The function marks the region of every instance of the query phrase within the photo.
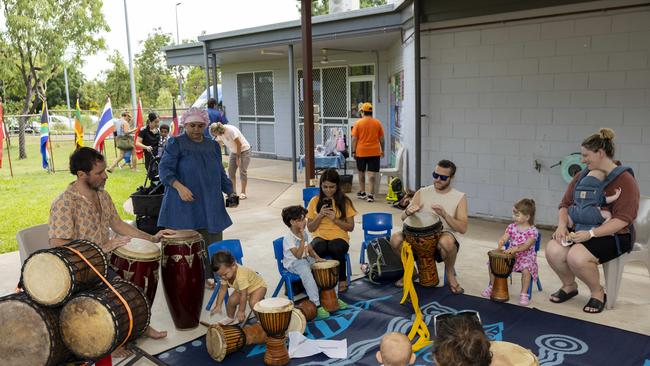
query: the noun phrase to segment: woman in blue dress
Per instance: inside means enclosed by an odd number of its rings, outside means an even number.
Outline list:
[[[170,138],[167,143],[159,167],[160,180],[165,186],[165,192],[158,220],[158,226],[180,230],[185,229],[196,230],[203,236],[206,246],[222,239],[222,231],[233,224],[225,208],[223,193],[230,196],[234,195],[232,185],[223,167],[220,147],[218,143],[205,137],[203,132],[209,120],[207,111],[197,108],[191,108],[183,114],[182,120],[185,133],[179,136]],[[212,279],[212,272],[207,255],[204,261],[206,279]]]

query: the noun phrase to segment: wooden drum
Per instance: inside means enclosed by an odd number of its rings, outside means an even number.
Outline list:
[[[538,366],[539,362],[536,356],[531,351],[513,343],[502,341],[491,341],[490,351],[493,353],[493,364],[500,362],[497,364],[507,364],[521,366]]]
[[[213,359],[218,362],[223,361],[226,356],[241,349],[246,345],[257,344],[263,344],[266,340],[266,334],[259,323],[245,326],[242,328],[236,325],[225,325],[213,324],[209,326],[206,336],[206,344],[208,352]]]
[[[85,292],[78,294],[67,303],[61,310],[60,321],[61,332],[64,344],[78,357],[84,359],[98,360],[114,351],[119,345],[136,339],[145,331],[149,324],[150,318],[150,307],[144,292],[135,285],[121,279],[114,279],[111,283],[117,292],[125,299],[131,310],[133,318],[133,327],[129,336],[129,317],[126,309],[115,293],[106,286],[102,286],[93,291]]]
[[[313,263],[311,269],[316,283],[320,291],[319,292],[321,305],[329,312],[333,312],[339,310],[338,300],[335,288],[338,284],[339,272],[339,262],[335,260],[325,260],[325,261]]]
[[[150,304],[153,304],[158,284],[160,261],[160,247],[154,243],[146,240],[136,238],[132,238],[128,244],[122,247],[116,249],[111,253],[110,264],[111,268],[116,271],[120,277],[140,287],[144,292],[148,299]]]
[[[78,251],[106,278],[109,263],[101,248],[97,245],[91,242],[83,240],[75,240],[60,247],[51,248],[37,251],[27,258],[22,269],[22,276],[24,289],[31,299],[44,306],[57,306],[61,305],[71,298],[74,293],[92,288],[100,282],[100,278],[77,254],[64,247],[69,247]]]
[[[303,312],[299,309],[294,307],[292,311],[291,316],[290,323],[286,333],[292,332],[299,332],[300,334],[304,334],[307,324],[307,320]]]
[[[285,343],[286,336],[285,335],[289,327],[292,315],[293,305],[290,300],[282,298],[271,298],[264,299],[255,304],[254,309],[256,316],[267,335],[266,344],[267,349],[264,356],[264,361],[265,365],[278,366],[289,364],[289,355]]]
[[[0,355],[2,355],[2,364],[9,366],[38,365],[52,366],[64,364],[72,355],[62,342],[58,325],[58,310],[39,306],[24,293],[17,293],[0,298]]]
[[[506,253],[500,249],[496,249],[488,252],[490,269],[495,278],[491,296],[491,300],[502,302],[507,302],[509,299],[507,280],[511,273],[515,262],[515,255]]]
[[[192,329],[198,326],[203,301],[204,291],[205,272],[203,259],[206,255],[204,240],[198,232],[191,230],[178,230],[175,235],[163,236],[161,240],[162,260],[162,270],[163,286],[167,302],[172,318],[177,329]]]
[[[429,225],[421,226],[429,223],[418,219],[419,215],[415,214],[407,217],[403,227],[403,232],[404,240],[410,244],[415,255],[420,278],[419,282],[421,286],[430,287],[436,287],[439,283],[439,278],[435,258],[435,253],[440,236],[442,232],[442,223],[438,221]]]
[[[307,322],[308,322],[316,318],[317,314],[317,308],[315,304],[316,303],[314,303],[308,299],[305,299],[293,304],[295,305],[294,306],[302,312]]]

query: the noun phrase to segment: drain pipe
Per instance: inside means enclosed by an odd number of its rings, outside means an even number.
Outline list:
[[[421,57],[420,40],[421,42],[420,27],[420,0],[413,0],[414,9],[413,13],[414,21],[414,62],[415,84],[415,191],[421,186],[421,133],[422,129],[421,122]]]

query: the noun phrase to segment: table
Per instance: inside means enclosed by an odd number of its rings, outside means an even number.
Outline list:
[[[344,156],[340,153],[336,155],[332,156],[315,156],[314,158],[315,170],[323,170],[329,168],[342,169],[346,169],[346,160]],[[301,172],[305,166],[304,155],[301,155],[298,164],[298,168]]]

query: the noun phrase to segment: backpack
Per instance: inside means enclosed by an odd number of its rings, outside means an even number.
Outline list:
[[[367,244],[366,251],[367,251],[368,265],[366,274],[370,282],[378,284],[382,281],[394,281],[402,277],[404,273],[402,262],[400,257],[394,253],[390,245],[389,237],[381,237],[370,240]]]

